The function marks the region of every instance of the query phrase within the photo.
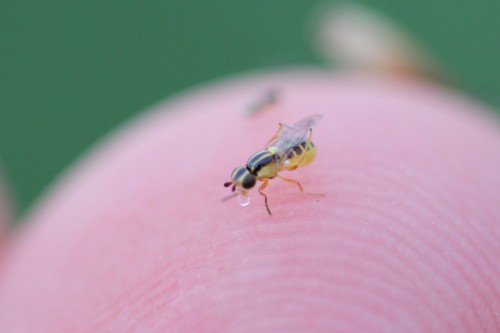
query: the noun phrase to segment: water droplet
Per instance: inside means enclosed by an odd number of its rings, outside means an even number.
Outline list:
[[[245,206],[249,205],[249,204],[251,200],[250,196],[244,194],[240,194],[237,199],[238,204],[241,206]]]

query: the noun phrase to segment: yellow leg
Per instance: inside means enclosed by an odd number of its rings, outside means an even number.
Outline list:
[[[324,194],[322,193],[315,193],[305,192],[301,184],[296,180],[288,178],[286,178],[278,174],[277,177],[281,179],[286,182],[297,184],[298,188],[299,186],[300,191],[310,195],[317,196],[324,196]]]
[[[270,140],[266,143],[266,147],[278,137],[282,130],[283,126],[283,124],[281,123],[279,123],[279,128],[278,130]]]
[[[304,192],[302,185],[296,180],[292,179],[286,178],[278,174],[277,177],[278,177],[284,181],[287,182],[297,184],[297,185],[302,193],[303,192]]]
[[[273,215],[272,214],[269,208],[268,204],[268,200],[267,195],[263,193],[263,191],[267,186],[269,182],[268,179],[264,179],[263,182],[263,183],[259,188],[258,190],[261,195],[264,196],[265,200],[265,205],[267,210],[269,214],[269,215]]]

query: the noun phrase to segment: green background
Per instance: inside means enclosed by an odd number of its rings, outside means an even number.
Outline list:
[[[0,1],[0,157],[2,167],[19,210],[24,211],[48,184],[70,163],[108,131],[145,108],[174,93],[204,82],[241,71],[284,65],[321,63],[313,51],[305,29],[307,20],[318,2],[309,0],[278,0],[256,1],[223,0],[211,1],[51,1],[47,0],[9,1]],[[393,18],[420,39],[435,58],[445,64],[447,70],[457,78],[461,86],[491,105],[500,106],[500,0],[402,1],[398,0],[360,2]]]

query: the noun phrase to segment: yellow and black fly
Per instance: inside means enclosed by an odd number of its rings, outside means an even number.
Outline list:
[[[240,166],[234,169],[231,175],[231,181],[224,183],[224,187],[232,187],[233,192],[239,191],[224,200],[237,196],[240,205],[245,206],[250,203],[249,191],[256,185],[257,181],[262,182],[258,190],[260,194],[264,197],[267,211],[271,215],[267,195],[262,191],[268,186],[269,180],[277,177],[287,182],[296,184],[303,193],[303,186],[296,180],[283,177],[279,173],[285,170],[291,171],[309,164],[313,161],[317,153],[316,148],[311,140],[312,134],[312,127],[323,117],[320,115],[313,115],[299,121],[293,125],[279,124],[279,129],[267,143],[266,148],[255,153],[249,158],[245,166]]]

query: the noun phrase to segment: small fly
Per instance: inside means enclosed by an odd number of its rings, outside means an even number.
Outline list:
[[[296,180],[283,177],[279,173],[285,170],[291,171],[308,165],[314,160],[317,152],[316,148],[311,140],[312,134],[312,128],[322,117],[322,115],[313,115],[299,121],[292,125],[288,125],[279,123],[279,129],[267,143],[266,148],[255,153],[249,158],[245,166],[240,166],[234,169],[231,175],[231,181],[224,183],[225,187],[232,187],[232,191],[236,193],[224,199],[225,200],[238,195],[238,201],[243,207],[250,203],[249,191],[256,185],[257,181],[262,182],[258,190],[264,198],[267,211],[271,216],[271,211],[268,204],[268,196],[262,191],[268,186],[269,180],[276,177],[281,179],[286,182],[296,184],[303,193],[303,186]]]
[[[250,105],[249,106],[247,110],[248,115],[249,114],[254,114],[259,113],[269,108],[278,103],[279,97],[279,91],[275,89],[270,89],[257,100]]]

